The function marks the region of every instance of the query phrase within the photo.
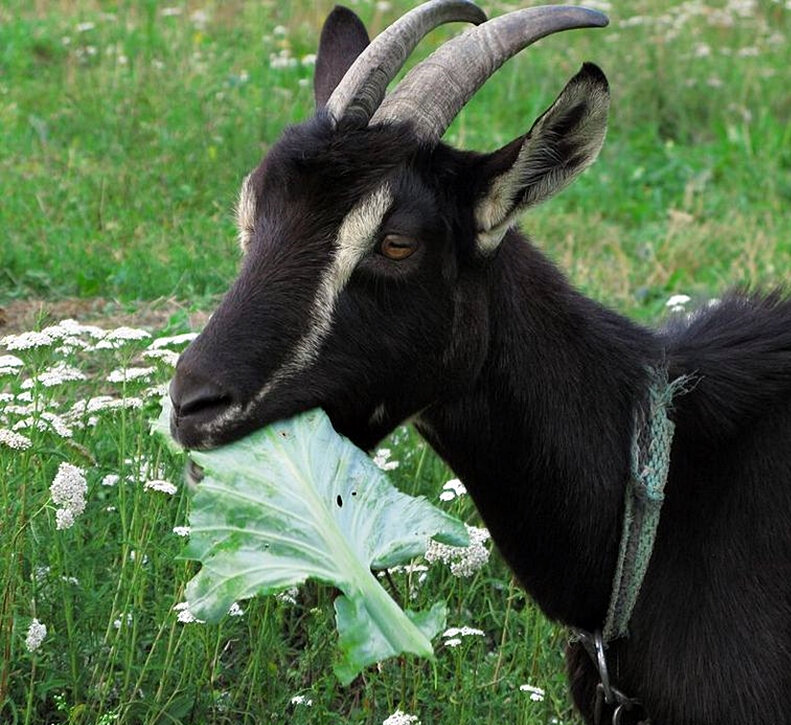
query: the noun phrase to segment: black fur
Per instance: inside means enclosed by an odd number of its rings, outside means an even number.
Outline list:
[[[791,303],[781,294],[735,294],[686,323],[658,331],[647,330],[575,292],[560,272],[518,232],[510,230],[492,256],[478,254],[474,207],[516,153],[518,144],[486,156],[417,144],[406,125],[338,131],[321,115],[287,131],[253,175],[258,217],[240,276],[202,334],[181,357],[172,389],[175,404],[174,433],[189,446],[219,445],[275,420],[315,406],[325,407],[337,429],[368,449],[401,422],[413,417],[419,430],[464,481],[505,560],[545,612],[559,622],[591,630],[603,625],[620,537],[624,492],[629,473],[633,413],[646,394],[646,366],[667,365],[671,377],[691,376],[671,412],[677,426],[665,503],[654,555],[630,626],[630,637],[612,644],[609,653],[614,685],[642,701],[653,725],[791,725]],[[308,327],[318,281],[332,259],[334,234],[350,208],[387,178],[396,198],[377,235],[396,233],[419,240],[418,252],[396,263],[371,248],[338,298],[331,329],[316,359],[251,406],[250,401],[289,355]],[[589,723],[596,680],[589,661],[577,645],[568,652],[572,697]],[[246,406],[244,415],[206,438],[197,426],[233,405]],[[578,149],[572,143],[561,153],[574,164]]]

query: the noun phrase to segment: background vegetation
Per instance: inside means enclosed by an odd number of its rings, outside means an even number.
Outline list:
[[[17,428],[32,441],[25,451],[0,442],[0,722],[242,722],[379,723],[399,708],[427,723],[572,723],[562,671],[563,632],[550,627],[516,587],[498,557],[471,579],[457,579],[441,567],[432,567],[419,587],[418,575],[393,575],[395,595],[407,600],[412,587],[423,602],[448,599],[452,625],[481,628],[455,648],[438,643],[436,663],[391,660],[342,689],[329,674],[333,638],[330,591],[309,586],[292,601],[270,599],[245,603],[245,613],[216,627],[180,623],[174,610],[193,565],[175,559],[182,545],[171,529],[186,522],[187,494],[172,496],[143,488],[150,479],[180,482],[180,463],[145,435],[146,421],[157,409],[155,385],[170,374],[165,360],[141,382],[108,382],[110,371],[141,365],[148,338],[97,351],[52,344],[15,352],[25,365],[0,374],[0,428]],[[4,0],[0,13],[0,307],[16,299],[112,298],[133,310],[143,301],[175,298],[185,309],[208,310],[234,275],[238,261],[231,210],[241,180],[286,126],[312,113],[312,62],[321,21],[334,3],[297,0],[102,3],[95,0]],[[600,161],[572,187],[525,218],[525,227],[584,291],[640,319],[657,320],[669,295],[681,291],[703,301],[730,286],[784,283],[791,267],[791,103],[788,62],[791,3],[786,0],[633,1],[597,3],[611,15],[611,27],[553,37],[506,65],[461,114],[446,139],[465,148],[493,149],[525,131],[585,59],[599,63],[610,78],[614,98],[610,130]],[[401,488],[435,498],[451,474],[405,429],[390,446],[400,464],[394,475]],[[88,508],[71,529],[57,531],[48,489],[60,462],[82,466],[88,481]],[[79,399],[106,393],[123,405],[97,412],[97,420],[62,437],[45,414],[65,415]],[[412,3],[349,1],[375,34]],[[53,386],[23,382],[59,363],[77,366],[87,379]],[[34,616],[48,627],[42,646],[29,652],[24,640]],[[464,496],[446,505],[473,524],[474,509]],[[185,315],[173,314],[162,334],[185,331]],[[416,58],[455,31],[446,28],[431,35]],[[519,6],[516,2],[482,3],[492,15]],[[121,476],[116,486],[100,485],[108,474]],[[290,702],[296,694],[312,699],[312,706]],[[544,689],[544,695],[518,689],[526,684]]]

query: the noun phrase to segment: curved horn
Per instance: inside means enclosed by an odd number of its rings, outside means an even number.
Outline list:
[[[371,123],[407,121],[413,122],[417,135],[424,140],[438,140],[461,109],[490,76],[507,60],[520,51],[541,38],[559,31],[587,27],[605,27],[609,21],[605,15],[597,11],[575,6],[543,6],[514,11],[486,22],[445,43],[425,60],[413,68],[381,105],[372,118]]]
[[[430,0],[408,12],[379,34],[361,54],[352,65],[327,101],[326,108],[335,122],[343,120],[359,126],[365,126],[384,98],[387,86],[403,66],[409,55],[424,36],[439,25],[450,22],[463,21],[479,24],[486,20],[486,15],[471,0]]]

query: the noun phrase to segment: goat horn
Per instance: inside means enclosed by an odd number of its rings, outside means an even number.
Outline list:
[[[357,58],[327,101],[326,108],[335,122],[342,120],[356,126],[366,126],[384,98],[387,86],[403,66],[410,54],[423,37],[436,27],[448,22],[463,21],[479,24],[487,20],[485,13],[469,0],[430,0],[411,10],[379,34]]]
[[[609,21],[605,15],[595,10],[572,6],[541,6],[514,11],[486,22],[445,43],[425,60],[413,68],[390,95],[385,99],[372,118],[371,123],[411,121],[419,138],[429,141],[439,139],[462,108],[490,76],[509,58],[541,38],[559,31],[587,27],[605,27]]]

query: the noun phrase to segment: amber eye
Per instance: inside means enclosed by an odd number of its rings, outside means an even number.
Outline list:
[[[408,257],[414,253],[418,246],[418,242],[413,238],[396,234],[387,234],[382,240],[380,246],[380,251],[382,255],[392,260],[402,260]]]

